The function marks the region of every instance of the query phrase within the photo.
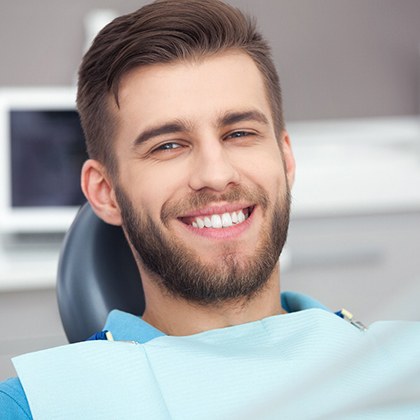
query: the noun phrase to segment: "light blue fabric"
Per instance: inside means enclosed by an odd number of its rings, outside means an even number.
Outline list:
[[[118,419],[148,418],[157,419],[237,419],[251,418],[274,419],[341,418],[420,419],[420,324],[413,322],[376,322],[365,333],[331,313],[321,309],[309,309],[298,312],[268,318],[256,322],[202,333],[185,337],[160,336],[144,344],[100,341],[81,343],[22,356],[13,360],[25,389],[34,418],[57,419],[91,418]]]
[[[163,335],[163,333],[142,320],[141,318],[118,310],[114,310],[109,315],[104,329],[112,331],[116,340],[131,340],[144,343],[152,339]],[[8,380],[0,383],[0,412],[2,420],[17,419],[32,419],[28,402],[20,381],[18,378],[12,378]],[[327,310],[327,308],[315,300],[302,294],[293,292],[284,292],[281,294],[282,306],[288,312],[293,312],[311,308],[321,308]]]
[[[105,327],[107,329],[113,331],[114,335],[117,340],[133,340],[143,343],[164,334],[138,317],[118,310],[113,310],[109,315]],[[18,378],[11,378],[6,381],[0,383],[0,420],[17,420],[21,419],[30,420],[32,417],[28,402],[20,381]]]

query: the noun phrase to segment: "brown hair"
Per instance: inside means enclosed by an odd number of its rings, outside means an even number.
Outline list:
[[[83,59],[79,72],[77,103],[86,141],[89,156],[102,162],[112,176],[117,174],[116,158],[112,148],[112,139],[115,134],[115,120],[109,107],[112,96],[118,107],[118,89],[121,78],[131,69],[142,66],[186,60],[198,59],[232,49],[241,50],[251,57],[261,72],[270,104],[277,135],[284,127],[279,79],[273,62],[268,44],[257,30],[254,20],[245,15],[238,9],[217,0],[161,0],[145,6],[137,11],[117,18],[100,31]]]

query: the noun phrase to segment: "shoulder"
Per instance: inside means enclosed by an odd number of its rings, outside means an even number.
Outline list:
[[[12,378],[0,383],[0,418],[6,420],[16,420],[23,419],[27,420],[32,418],[26,396],[19,379],[17,378]]]

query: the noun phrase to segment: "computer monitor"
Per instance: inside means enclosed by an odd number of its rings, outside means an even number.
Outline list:
[[[68,87],[47,88],[16,88],[0,89],[0,232],[54,232],[65,231],[69,226],[81,204],[85,201],[80,186],[80,170],[87,156],[85,149],[84,138],[75,105],[75,89]]]

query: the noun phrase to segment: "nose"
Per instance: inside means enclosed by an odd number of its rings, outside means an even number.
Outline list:
[[[231,157],[225,148],[222,142],[217,141],[213,141],[201,147],[194,152],[192,169],[190,177],[190,187],[196,191],[206,188],[218,192],[222,192],[231,184],[235,184],[239,182],[239,173],[233,162]]]

